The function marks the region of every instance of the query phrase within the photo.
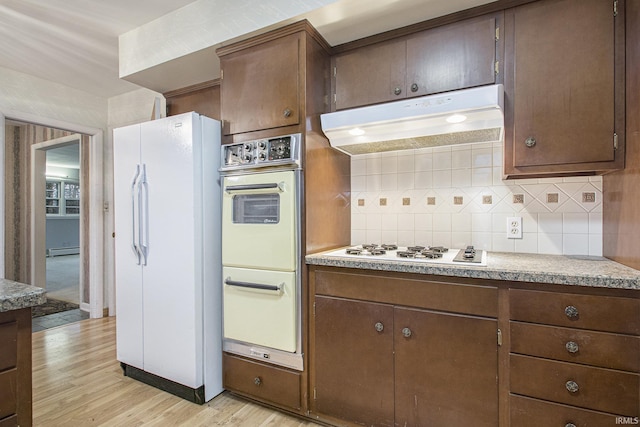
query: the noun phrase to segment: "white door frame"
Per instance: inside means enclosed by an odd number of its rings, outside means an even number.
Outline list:
[[[4,182],[5,172],[5,119],[14,120],[84,134],[90,136],[89,151],[89,210],[88,214],[89,222],[89,270],[90,292],[89,313],[91,318],[98,318],[103,317],[104,300],[104,252],[103,171],[103,130],[58,120],[15,111],[7,112],[0,111],[0,183],[0,211],[3,219],[0,223],[0,249],[3,253],[0,257],[0,277],[4,278],[5,265],[4,254],[5,232],[4,228],[5,206],[5,186]]]

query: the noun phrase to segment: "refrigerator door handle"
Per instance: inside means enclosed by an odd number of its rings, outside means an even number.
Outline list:
[[[139,239],[138,243],[141,251],[143,261],[143,265],[147,265],[148,254],[149,250],[149,244],[148,240],[149,230],[148,231],[149,223],[148,194],[148,188],[146,170],[146,164],[142,164],[142,172],[139,185],[140,187],[139,198],[140,202],[139,209]]]
[[[138,164],[133,178],[131,184],[131,195],[132,215],[131,222],[132,228],[131,239],[132,237],[131,246],[133,251],[136,257],[138,266],[141,262],[141,253],[136,241],[136,209],[135,196],[136,184],[140,175],[140,165]]]

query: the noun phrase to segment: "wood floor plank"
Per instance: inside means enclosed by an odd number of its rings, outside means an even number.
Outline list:
[[[196,427],[200,426],[285,427],[306,427],[320,425],[309,421],[282,413],[253,403],[226,392],[203,405],[197,405],[125,376],[116,359],[115,334],[115,317],[98,319],[92,319],[33,333],[33,425],[37,427],[56,427],[93,426],[100,427],[175,426]]]

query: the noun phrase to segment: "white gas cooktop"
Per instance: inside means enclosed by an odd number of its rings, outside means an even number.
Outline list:
[[[487,265],[487,252],[482,250],[475,250],[475,255],[472,262],[470,259],[464,260],[465,249],[444,249],[440,247],[431,247],[431,251],[429,246],[386,248],[381,245],[376,245],[372,248],[367,245],[356,245],[339,249],[324,253],[323,255],[328,256],[355,260],[359,259],[366,260],[379,260],[387,262],[408,262],[424,264],[441,264],[471,266],[483,267]],[[437,256],[432,259],[431,256]],[[435,251],[436,255],[432,255]]]

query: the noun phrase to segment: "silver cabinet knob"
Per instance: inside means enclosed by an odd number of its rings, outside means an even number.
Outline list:
[[[260,386],[262,382],[261,378],[259,377],[255,377],[254,379],[254,383],[256,386]]]
[[[565,385],[567,390],[571,393],[576,393],[579,391],[579,387],[577,383],[574,381],[567,381]]]
[[[529,148],[531,148],[536,145],[536,142],[535,138],[531,137],[529,137],[524,141],[525,145]]]
[[[384,326],[381,322],[377,322],[374,326],[375,326],[375,330],[378,332],[382,332],[384,330]]]
[[[565,308],[565,313],[568,318],[574,320],[572,319],[577,319],[579,315],[579,311],[578,310],[575,306],[570,305]]]
[[[572,423],[568,423],[564,426],[567,427],[576,427],[576,425]]]
[[[291,109],[288,108],[283,111],[284,118],[285,116],[286,118],[290,117],[292,113]]]
[[[400,95],[402,93],[402,89],[399,87],[395,87],[394,90],[394,94],[396,95]]]
[[[414,83],[413,83],[410,88],[412,92],[417,92],[419,88],[418,84]]]
[[[577,353],[579,350],[579,346],[576,342],[572,341],[568,341],[565,346],[566,350],[570,353]]]
[[[406,327],[402,329],[402,333],[405,338],[407,338],[411,337],[412,333],[410,329],[407,327]]]

